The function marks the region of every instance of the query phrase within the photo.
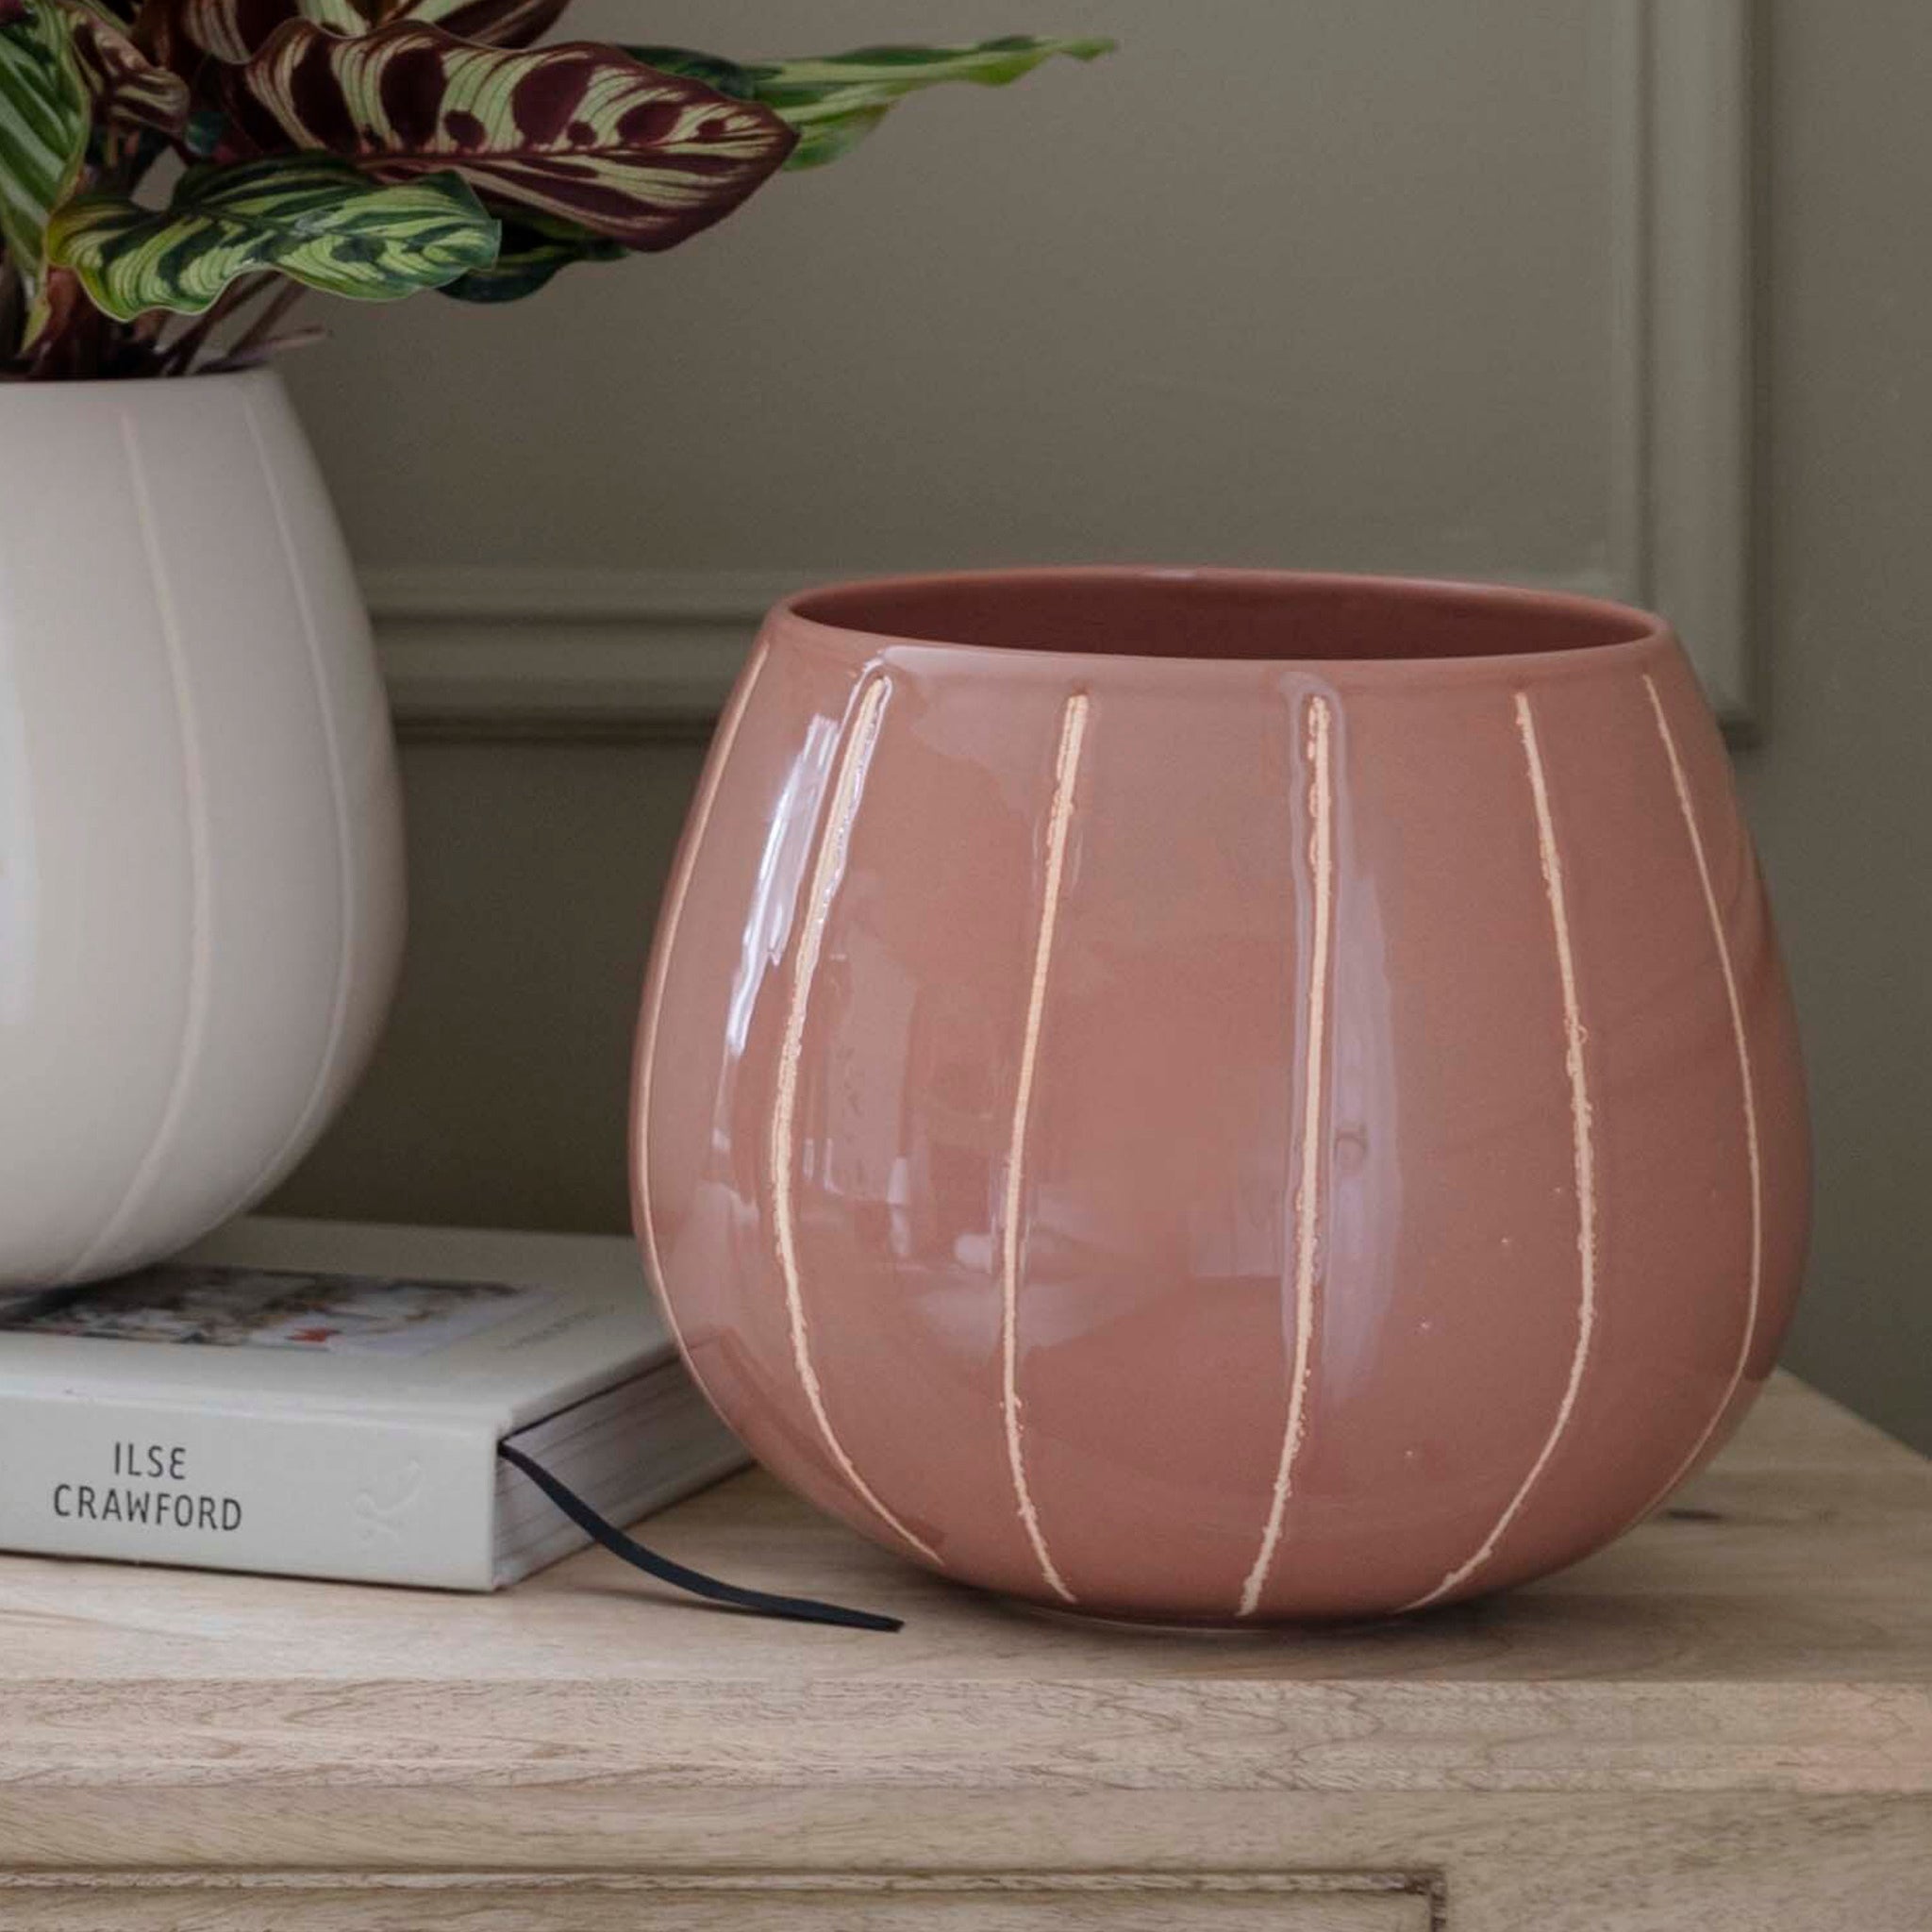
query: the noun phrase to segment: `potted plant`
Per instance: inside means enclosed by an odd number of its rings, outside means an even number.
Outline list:
[[[1091,58],[1104,42],[1008,39],[963,48],[879,47],[824,59],[742,63],[682,49],[547,41],[566,0],[0,0],[0,1283],[86,1281],[167,1252],[259,1198],[299,1158],[353,1083],[386,1011],[403,928],[402,858],[393,751],[366,619],[328,499],[267,356],[299,337],[289,312],[306,291],[378,302],[430,290],[474,303],[527,296],[569,265],[671,248],[725,216],[780,169],[817,166],[847,153],[904,94],[941,81],[1009,82],[1057,53]]]

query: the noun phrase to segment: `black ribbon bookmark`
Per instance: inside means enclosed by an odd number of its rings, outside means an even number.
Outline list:
[[[604,1548],[641,1571],[694,1595],[758,1614],[781,1619],[875,1631],[895,1632],[903,1627],[903,1620],[814,1601],[743,1589],[706,1575],[651,1551],[623,1532],[525,1453],[507,1442],[498,1443],[498,1455],[535,1483],[553,1504]]]

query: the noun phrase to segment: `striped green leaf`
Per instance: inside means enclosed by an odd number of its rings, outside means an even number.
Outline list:
[[[42,263],[44,233],[51,212],[73,189],[84,160],[91,121],[87,86],[75,49],[73,16],[63,8],[42,3],[0,28],[0,236],[8,254],[31,284],[38,276]]]
[[[113,194],[78,197],[58,211],[48,230],[48,259],[75,271],[93,304],[123,323],[154,308],[202,313],[236,277],[270,270],[323,291],[358,300],[383,301],[443,285],[494,259],[499,228],[462,180],[448,173],[392,186],[378,185],[348,162],[329,158],[286,157],[240,165],[196,167],[182,176],[169,208],[155,212]]]
[[[879,46],[817,58],[736,63],[679,47],[640,47],[629,49],[640,59],[658,70],[699,77],[722,92],[764,104],[779,115],[801,138],[785,164],[793,170],[824,165],[845,154],[874,129],[895,103],[911,92],[953,81],[998,87],[1016,80],[1057,55],[1089,61],[1112,50],[1114,43],[1107,39],[1047,39],[1016,35],[961,47]]]
[[[502,245],[494,261],[446,285],[441,292],[457,299],[484,305],[517,300],[544,287],[560,270],[581,261],[621,259],[627,252],[622,244],[572,225],[534,214],[504,221]]]
[[[408,22],[351,40],[295,20],[283,25],[242,72],[237,125],[258,146],[292,145],[347,156],[385,180],[452,169],[494,201],[545,214],[644,251],[670,247],[730,212],[779,167],[797,138],[773,112],[758,104],[729,100],[693,79],[658,74],[619,51],[591,43],[571,42],[524,51],[483,48]]]
[[[549,30],[562,13],[569,0],[178,0],[179,27],[194,45],[225,61],[241,64],[258,51],[280,26],[291,20],[303,20],[341,35],[358,36],[401,20],[439,27],[458,38],[491,46],[524,47]]]

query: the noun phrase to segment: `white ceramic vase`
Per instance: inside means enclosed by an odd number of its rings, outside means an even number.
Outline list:
[[[391,725],[363,606],[325,488],[277,377],[256,372],[175,380],[0,385],[0,1284],[77,1283],[165,1256],[260,1198],[294,1165],[344,1098],[376,1039],[392,990],[405,921],[400,804]]]

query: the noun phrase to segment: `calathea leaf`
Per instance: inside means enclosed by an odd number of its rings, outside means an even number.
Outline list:
[[[204,52],[185,35],[180,16],[187,0],[137,0],[127,31],[137,46],[152,62],[190,79],[204,61]]]
[[[569,0],[177,0],[180,28],[194,44],[225,62],[240,63],[256,54],[281,25],[299,19],[351,38],[400,21],[438,26],[454,37],[491,46],[524,47],[546,33],[561,15]]]
[[[227,129],[226,117],[218,108],[195,108],[189,115],[181,134],[182,144],[188,155],[199,158],[207,158],[218,154]]]
[[[61,0],[73,21],[75,47],[93,102],[94,117],[98,123],[156,128],[170,135],[178,132],[186,123],[190,105],[188,85],[182,77],[149,58],[131,38],[121,21],[96,0]],[[41,0],[42,5],[56,4],[56,0]]]
[[[558,23],[570,0],[402,0],[402,4],[391,7],[384,17],[384,24],[399,19],[439,27],[455,37],[495,47],[522,48],[529,45]]]
[[[71,191],[83,165],[91,124],[89,96],[74,42],[73,16],[63,8],[42,0],[23,17],[0,25],[0,234],[9,257],[30,281],[38,276],[43,258],[43,235],[51,212]]]
[[[670,247],[735,208],[782,163],[796,137],[769,108],[726,98],[689,78],[666,75],[603,45],[571,42],[525,51],[483,49],[433,28],[402,24],[349,40],[291,21],[239,73],[234,103],[241,132],[263,147],[291,145],[345,155],[385,180],[452,168],[494,201],[556,217],[639,250]]]
[[[80,196],[58,210],[48,229],[48,259],[75,271],[93,304],[122,322],[157,308],[199,314],[238,276],[270,270],[326,292],[359,300],[385,301],[442,285],[493,259],[499,229],[466,184],[449,173],[384,187],[340,158],[280,157],[241,165],[195,167],[181,177],[169,208],[152,211],[118,195]]]
[[[755,71],[728,58],[679,46],[658,45],[654,46],[627,46],[623,50],[656,71],[697,79],[720,93],[735,98],[748,100],[756,97],[757,84]]]
[[[721,92],[758,101],[773,109],[801,136],[786,165],[793,170],[826,164],[855,147],[905,94],[952,81],[991,86],[1009,84],[1057,55],[1089,61],[1112,50],[1114,43],[1107,39],[1046,39],[1014,36],[961,47],[879,46],[817,58],[735,63],[679,48],[631,48],[639,58],[664,71],[699,75]]]
[[[278,28],[292,20],[302,19],[348,35],[367,31],[370,23],[355,0],[175,0],[175,24],[190,44],[225,63],[240,64],[256,53]]]
[[[496,259],[488,266],[474,270],[442,288],[442,294],[473,303],[503,303],[536,292],[565,268],[580,261],[620,259],[627,253],[623,244],[572,225],[536,214],[502,220],[503,239]]]

